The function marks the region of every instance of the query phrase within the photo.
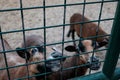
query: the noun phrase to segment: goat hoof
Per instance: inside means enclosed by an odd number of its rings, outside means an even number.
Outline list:
[[[99,58],[95,56],[89,58],[91,59],[87,62],[90,64],[89,67],[91,70],[99,70],[101,65],[101,62],[99,62]]]

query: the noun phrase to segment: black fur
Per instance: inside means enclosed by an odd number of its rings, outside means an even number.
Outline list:
[[[27,59],[25,60],[29,60],[30,56],[30,53],[25,50],[21,48],[16,48],[16,51],[18,55],[22,58]],[[22,50],[19,50],[20,49]]]

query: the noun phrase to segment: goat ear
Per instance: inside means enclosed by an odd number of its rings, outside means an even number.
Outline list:
[[[76,51],[76,47],[71,45],[66,47],[65,46],[65,50],[71,52],[75,52]]]
[[[16,48],[16,51],[19,56],[23,58],[28,60],[30,58],[30,54],[25,52],[25,50],[18,50],[23,48],[18,48],[20,47]]]

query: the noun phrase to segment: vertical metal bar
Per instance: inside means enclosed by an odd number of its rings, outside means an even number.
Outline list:
[[[24,29],[25,31],[24,22],[24,16],[23,11],[22,7],[23,9],[22,4],[22,0],[20,0],[20,5],[21,11],[20,9],[21,17],[22,26],[23,34],[23,38],[24,44],[24,48],[26,48],[25,36],[25,32]],[[29,80],[29,73],[28,64],[26,64],[27,69],[27,73],[28,79]],[[27,58],[27,54],[25,54],[26,60],[25,59],[26,63],[28,63]]]
[[[3,52],[4,55],[4,58],[6,67],[8,78],[8,80],[10,80],[10,75],[9,71],[8,66],[6,55],[6,54],[7,53]],[[0,29],[0,34],[2,46],[1,44],[2,48],[3,46],[3,50],[4,52],[5,51],[5,47],[4,44],[2,35],[1,26]],[[0,74],[1,74],[1,73],[0,72]]]
[[[108,49],[105,59],[104,66],[103,65],[103,70],[102,70],[105,75],[110,79],[112,79],[112,77],[113,77],[117,62],[119,57],[120,51],[120,0],[119,0],[117,6],[115,17],[113,24],[111,35],[111,37]]]
[[[64,43],[65,31],[65,27],[64,23],[65,25],[66,15],[66,0],[64,0],[64,7],[63,20],[63,29],[62,42],[62,56],[64,52]],[[63,69],[63,65],[61,63],[61,69],[60,74],[61,72],[60,77],[61,75],[60,80],[63,80],[63,76],[62,73]],[[62,63],[62,58],[61,61]]]
[[[96,31],[96,36],[99,36],[98,35],[100,25],[100,21],[102,13],[103,8],[104,0],[102,0],[101,7],[100,6],[100,11],[98,21],[98,25]],[[97,41],[97,37],[96,38]],[[96,45],[95,44],[95,46],[96,46]]]
[[[82,10],[82,21],[81,22],[83,22],[82,24],[80,24],[79,28],[80,27],[80,37],[79,37],[79,42],[81,42],[82,41],[82,29],[85,21],[84,21],[85,9],[86,9],[86,0],[84,0],[84,4],[83,4],[83,10]],[[76,71],[77,69],[75,70],[75,75],[77,75],[77,71]],[[77,59],[76,63],[78,63],[78,58]],[[79,48],[78,48],[79,49]],[[79,56],[78,57],[79,57]]]
[[[98,26],[95,27],[97,27],[96,30],[96,36],[100,35],[98,34],[100,25],[100,21],[102,13],[103,8],[104,0],[102,0],[101,4],[100,9],[98,20]],[[95,44],[95,46],[93,50],[92,58],[92,60],[95,53],[96,42],[98,37],[96,37],[95,40],[93,40]],[[88,72],[91,73],[91,70]]]
[[[46,10],[45,6],[46,4],[45,5],[45,0],[43,0],[43,20],[44,32],[44,54],[45,66],[44,64],[45,68],[45,74],[46,72]],[[46,77],[46,73],[45,76],[45,80],[47,80]]]
[[[87,0],[84,0],[83,8],[82,15],[83,15],[82,18],[82,22],[84,22],[85,9],[86,7],[85,8],[86,4],[85,5],[86,1]],[[82,31],[83,25],[85,23],[80,24],[82,25],[80,28],[80,40],[83,40],[81,39],[82,35]]]

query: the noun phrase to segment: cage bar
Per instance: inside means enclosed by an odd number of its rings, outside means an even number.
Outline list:
[[[71,25],[65,23],[66,19],[66,7],[69,6],[83,5],[83,16],[85,12],[85,6],[88,4],[94,4],[101,3],[101,8],[98,20],[95,20],[84,22],[84,19],[83,22],[79,22],[80,25],[81,24],[93,22],[98,22],[98,28],[101,21],[105,21],[112,20],[114,19],[114,23],[113,25],[111,38],[110,42],[109,47],[108,49],[95,50],[91,51],[92,53],[104,50],[108,50],[105,60],[104,66],[103,68],[103,72],[93,73],[95,74],[90,73],[90,74],[85,76],[73,78],[72,80],[110,80],[108,79],[116,80],[120,79],[120,68],[115,69],[116,67],[117,62],[119,57],[120,49],[119,38],[120,40],[120,23],[119,25],[120,19],[120,1],[117,0],[102,0],[90,2],[86,2],[86,0],[83,1],[85,2],[79,3],[67,4],[67,0],[64,0],[64,4],[56,5],[47,5],[46,7],[46,3],[45,0],[43,0],[43,6],[27,7],[22,7],[22,0],[20,0],[20,8],[5,9],[1,10],[0,11],[1,12],[18,11],[22,12],[21,13],[21,17],[22,29],[20,30],[15,30],[3,32],[0,32],[1,38],[2,36],[2,34],[14,33],[19,32],[23,32],[23,37],[25,42],[25,31],[29,31],[34,30],[43,29],[44,33],[44,47],[52,45],[61,44],[62,44],[62,53],[64,53],[64,43],[74,42],[72,40],[70,41],[66,41],[64,40],[65,34],[65,27]],[[40,9],[41,7],[43,10],[43,25],[42,27],[38,26],[37,28],[33,28],[25,29],[24,26],[24,16],[23,11],[26,10],[36,9]],[[54,8],[56,7],[63,7],[64,12],[63,15],[63,24],[60,24],[49,26],[46,25],[46,8]],[[46,29],[49,28],[55,28],[57,27],[62,27],[63,29],[62,41],[60,42],[54,43],[54,42],[50,44],[46,44]],[[118,5],[117,7],[116,14],[115,18],[111,18],[103,19],[100,18],[101,16],[102,11],[103,3],[117,2],[118,1]],[[8,75],[9,79],[10,80],[10,78],[9,69],[22,66],[27,66],[31,64],[36,64],[41,62],[39,62],[27,63],[27,60],[26,63],[26,64],[14,66],[7,66],[7,61],[6,63],[6,67],[4,68],[0,68],[0,70],[6,70],[8,71]],[[44,75],[45,75],[45,78],[43,79],[47,80],[46,75],[50,73],[48,73],[46,72],[46,68],[45,71],[45,73],[36,75],[29,76],[29,73],[28,75],[17,80],[25,79],[37,76]],[[62,71],[63,71],[75,68],[73,69],[75,69],[82,66],[86,66],[88,64],[82,64],[84,65],[75,66],[68,68],[62,68],[60,72],[61,72],[61,79],[59,80],[62,80]],[[110,36],[110,34],[108,35],[97,35],[98,30],[97,32],[96,30],[96,36],[94,36],[86,38],[84,39],[96,38],[106,36]],[[85,54],[89,54],[90,52],[84,52],[78,55],[72,55],[75,56],[79,56]],[[5,54],[5,52],[11,52],[16,50],[11,50],[7,51],[3,50],[4,51],[0,51],[1,52]],[[45,61],[40,61],[46,63],[46,50],[44,50],[45,54],[44,55]],[[79,39],[77,39],[74,41],[79,41]],[[73,56],[68,56],[65,58],[71,57]],[[74,24],[78,24],[79,23],[74,23]],[[3,48],[4,50],[4,46],[3,44]],[[29,49],[27,48],[25,47],[25,49]],[[100,62],[104,62],[104,59],[103,61]],[[32,48],[31,46],[30,48]],[[5,58],[6,60],[6,57]],[[46,64],[45,65],[46,67]],[[91,73],[91,70],[90,71]]]
[[[108,50],[106,56],[103,68],[103,72],[107,77],[111,79],[113,77],[115,68],[119,57],[120,51],[120,41],[119,43],[120,39],[120,0],[119,0],[117,6],[115,17],[115,21],[114,19],[111,35],[111,40],[110,41]]]
[[[103,73],[104,72],[97,72],[99,73],[95,73],[93,74],[80,77],[77,77],[70,80],[111,80],[107,78]],[[120,79],[120,68],[116,68],[118,69],[115,69],[115,75],[114,75],[112,80],[116,80]]]

